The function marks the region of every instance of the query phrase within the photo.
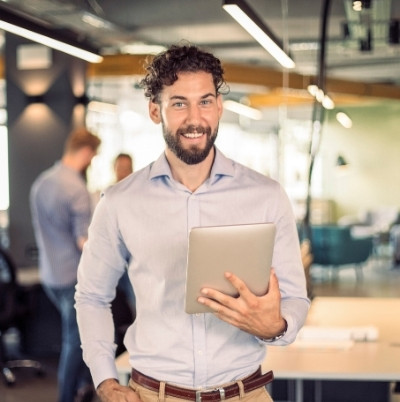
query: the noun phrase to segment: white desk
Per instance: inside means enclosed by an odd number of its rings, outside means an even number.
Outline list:
[[[399,318],[400,306],[400,298],[315,298],[312,303],[306,324],[308,325],[324,327],[329,326],[335,327],[374,326],[379,329],[379,337],[377,341],[369,342],[356,342],[349,348],[340,348],[339,342],[337,346],[303,348],[300,341],[286,347],[269,347],[267,356],[262,366],[264,371],[272,369],[276,379],[291,379],[296,380],[296,401],[301,402],[303,398],[302,393],[302,380],[308,379],[317,380],[345,380],[368,381],[400,381],[400,322]]]
[[[269,346],[267,356],[262,365],[263,371],[273,370],[276,379],[290,379],[296,381],[296,402],[302,402],[303,398],[302,389],[302,380],[308,379],[317,380],[341,380],[382,381],[386,382],[400,381],[400,298],[315,298],[312,303],[306,324],[324,327],[328,326],[341,327],[364,326],[376,326],[379,331],[379,337],[377,341],[369,342],[356,342],[349,348],[331,346],[299,347],[300,342],[286,347]],[[126,382],[126,377],[130,371],[128,356],[124,354],[117,358],[117,366],[122,382]]]

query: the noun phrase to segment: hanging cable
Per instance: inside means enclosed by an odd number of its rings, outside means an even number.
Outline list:
[[[313,106],[309,153],[309,162],[307,188],[306,209],[305,215],[302,224],[302,236],[310,240],[312,246],[311,226],[310,224],[311,214],[311,199],[312,201],[311,190],[312,176],[315,159],[321,142],[322,126],[325,115],[325,110],[321,103],[315,100]],[[331,0],[324,0],[322,9],[320,31],[319,49],[318,66],[317,85],[325,94],[326,74],[326,52],[327,32],[329,12]]]
[[[281,139],[282,129],[284,130],[285,126],[283,122],[287,121],[287,95],[289,88],[289,73],[288,69],[284,68],[282,72],[282,90],[283,98],[284,102],[280,102],[278,109],[278,118],[280,135],[278,137],[278,145],[280,151],[281,149]],[[281,0],[282,29],[282,42],[284,51],[288,53],[289,49],[288,30],[288,0]],[[278,174],[280,177],[281,171],[281,163],[278,163]],[[281,156],[285,153],[281,152],[278,156],[278,161],[281,161]]]

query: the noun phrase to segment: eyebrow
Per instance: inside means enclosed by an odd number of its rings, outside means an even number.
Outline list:
[[[175,96],[171,96],[170,100],[186,100],[187,98],[187,97],[179,95],[173,95]],[[216,95],[212,93],[208,93],[206,94],[201,96],[201,99],[206,99],[204,98],[212,97],[216,98]]]

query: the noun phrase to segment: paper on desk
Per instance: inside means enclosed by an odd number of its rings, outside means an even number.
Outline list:
[[[333,350],[346,350],[351,348],[354,344],[354,340],[323,340],[319,339],[315,340],[311,339],[301,339],[296,341],[292,344],[288,346],[292,348],[303,349],[314,349],[326,351]]]
[[[358,342],[375,341],[379,338],[379,332],[377,327],[371,326],[340,327],[331,327],[309,326],[304,326],[297,335],[297,340],[310,341],[356,341]]]

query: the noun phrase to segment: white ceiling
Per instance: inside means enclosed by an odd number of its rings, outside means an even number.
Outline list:
[[[0,6],[12,11],[20,11],[25,18],[35,18],[35,22],[44,23],[53,29],[67,29],[76,32],[80,38],[99,48],[103,54],[122,53],[125,45],[139,42],[164,45],[186,40],[208,48],[224,61],[266,66],[281,69],[277,62],[262,48],[221,8],[222,0],[1,0]],[[400,44],[388,44],[388,29],[390,20],[400,19],[400,0],[371,0],[371,8],[361,13],[354,12],[351,7],[352,0],[330,0],[331,4],[328,21],[327,76],[337,78],[376,83],[389,83],[400,86]],[[317,73],[322,0],[247,0],[247,2],[289,49],[296,63],[296,72],[310,76]],[[372,29],[372,51],[359,51],[360,40],[366,37],[366,26]],[[99,17],[104,24],[100,27],[95,27],[83,21],[83,15]],[[345,22],[349,23],[351,38],[345,40],[343,27]]]

